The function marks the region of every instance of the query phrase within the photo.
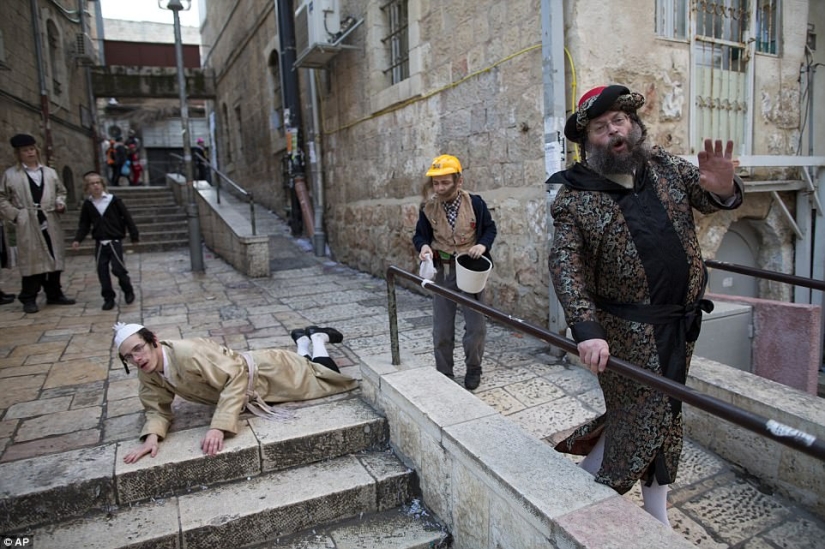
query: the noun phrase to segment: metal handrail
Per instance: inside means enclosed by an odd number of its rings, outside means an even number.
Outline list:
[[[653,373],[638,366],[611,356],[606,366],[619,373],[732,423],[739,425],[751,431],[821,460],[825,461],[825,442],[810,434],[750,412]],[[400,358],[397,317],[397,304],[395,292],[395,276],[412,281],[430,291],[483,314],[505,325],[538,338],[571,353],[578,353],[576,343],[491,307],[391,265],[386,272],[392,360],[393,365],[400,365]]]
[[[254,196],[252,191],[247,191],[222,172],[208,163],[206,158],[194,151],[194,156],[204,161],[209,168],[219,176],[217,183],[215,186],[217,203],[221,204],[220,192],[221,188],[221,178],[228,183],[247,199],[250,207],[250,219],[253,236],[257,235],[255,207]],[[180,160],[179,166],[182,165],[183,157],[174,153],[169,153],[169,155]],[[180,173],[183,173],[182,168]]]
[[[825,291],[825,282],[819,280],[791,275],[774,271],[769,271],[741,265],[713,260],[705,260],[705,264],[709,267],[732,272],[743,274],[754,277],[767,279],[821,291]]]

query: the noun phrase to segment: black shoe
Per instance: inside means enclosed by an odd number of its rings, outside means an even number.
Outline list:
[[[324,333],[328,335],[329,341],[331,343],[341,343],[343,340],[343,336],[341,332],[334,328],[328,327],[309,326],[305,328],[306,335],[310,336],[316,333]]]
[[[8,304],[13,302],[15,300],[16,296],[12,294],[6,294],[1,291],[0,292],[0,305]]]
[[[133,291],[128,291],[130,292],[126,292],[124,297],[126,304],[130,304],[134,302],[135,298],[135,295]]]
[[[55,299],[47,299],[47,304],[52,305],[74,305],[76,302],[76,300],[68,298],[62,294],[61,296]]]
[[[466,373],[464,383],[466,389],[471,390],[475,390],[479,386],[481,377],[481,370],[473,370]]]
[[[32,301],[33,302],[25,302],[23,305],[23,309],[25,313],[30,313],[28,314],[36,313],[40,310],[39,309],[36,303]]]
[[[102,307],[102,310],[106,310],[106,311],[110,310],[114,308],[115,304],[114,300],[105,300],[105,301]]]
[[[307,335],[304,329],[295,329],[290,332],[290,334],[292,339],[296,342],[302,337],[308,336]]]

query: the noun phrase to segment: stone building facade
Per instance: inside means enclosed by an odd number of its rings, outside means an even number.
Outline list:
[[[42,1],[4,1],[0,27],[0,155],[4,170],[16,161],[9,145],[10,137],[20,132],[34,135],[40,147],[42,161],[57,170],[69,192],[69,205],[74,204],[82,195],[82,173],[95,167],[95,142],[93,134],[93,120],[94,102],[90,92],[87,76],[87,65],[95,63],[92,42],[83,37],[78,5],[93,5],[88,2],[73,2],[63,11],[55,3]],[[86,12],[86,30],[94,28],[94,8]],[[32,18],[33,8],[37,18]]]
[[[492,252],[496,265],[487,287],[491,305],[542,326],[547,323],[549,277],[546,260],[549,247],[544,135],[541,1],[447,0],[436,2],[429,0],[329,0],[315,5],[337,4],[341,21],[350,15],[359,25],[345,40],[348,46],[315,74],[321,130],[325,233],[333,256],[340,262],[380,276],[390,264],[417,271],[412,241],[425,169],[434,156],[445,153],[457,155],[464,165],[465,188],[483,195],[497,223],[499,235]],[[703,130],[737,141],[737,155],[796,155],[801,120],[799,68],[804,59],[809,8],[807,0],[768,1],[773,13],[756,12],[764,2],[732,0],[721,1],[716,20],[697,9],[713,3],[658,1],[565,0],[559,13],[564,19],[564,67],[568,112],[586,89],[608,83],[623,83],[648,97],[642,113],[653,142],[677,154],[694,155]],[[277,213],[287,209],[281,163],[286,145],[283,132],[277,15],[271,0],[249,0],[243,9],[209,1],[202,31],[206,65],[218,74],[216,111],[219,162],[240,184],[249,186]],[[741,227],[752,241],[756,266],[793,272],[793,234],[773,196],[750,191],[744,209],[699,219],[705,255],[715,257],[730,227]],[[790,170],[774,169],[742,173],[751,179],[788,179]],[[309,117],[309,70],[299,69],[305,125]],[[787,286],[766,284],[759,287],[759,297],[789,298]],[[392,70],[392,60],[399,43],[407,62]],[[745,29],[737,27],[744,9],[757,25]],[[747,39],[753,28],[768,32],[754,45]],[[721,73],[738,87],[714,88]],[[794,193],[781,193],[786,205],[793,209]],[[573,162],[576,151],[569,148],[564,161]],[[400,22],[399,41],[392,32]],[[739,38],[743,48],[729,46]]]

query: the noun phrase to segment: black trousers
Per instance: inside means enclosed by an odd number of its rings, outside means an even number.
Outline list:
[[[95,253],[96,259],[98,277],[101,284],[101,294],[104,300],[114,300],[116,295],[113,289],[110,272],[115,275],[118,279],[121,290],[125,293],[133,293],[133,288],[124,262],[122,241],[118,240],[112,240],[107,244],[103,244],[99,241],[96,242],[96,249]]]
[[[127,176],[122,176],[121,171],[125,163],[125,162],[116,163],[113,167],[111,174],[110,183],[111,186],[119,186],[119,181],[121,177],[125,177],[130,178]]]
[[[38,294],[42,286],[48,300],[53,300],[58,299],[63,296],[60,280],[61,275],[61,271],[54,271],[27,276],[22,276],[21,291],[18,295],[20,303],[35,302]]]
[[[340,373],[340,370],[334,360],[330,357],[311,357],[307,355],[301,355],[303,356],[312,362],[319,364],[328,368],[336,372]]]
[[[17,295],[20,303],[35,302],[39,291],[42,287],[46,295],[48,300],[53,300],[58,299],[63,296],[60,280],[61,271],[53,271],[27,276],[23,276],[21,283],[21,292]],[[43,230],[43,235],[47,245],[51,257],[54,258],[54,251],[52,242],[49,233]]]

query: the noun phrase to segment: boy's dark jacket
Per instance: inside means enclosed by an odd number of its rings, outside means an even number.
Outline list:
[[[80,243],[92,229],[92,238],[97,241],[104,240],[124,240],[127,230],[133,243],[139,240],[138,230],[129,213],[124,203],[119,197],[112,195],[112,200],[102,216],[89,197],[84,201],[81,208],[79,224],[74,240]]]

